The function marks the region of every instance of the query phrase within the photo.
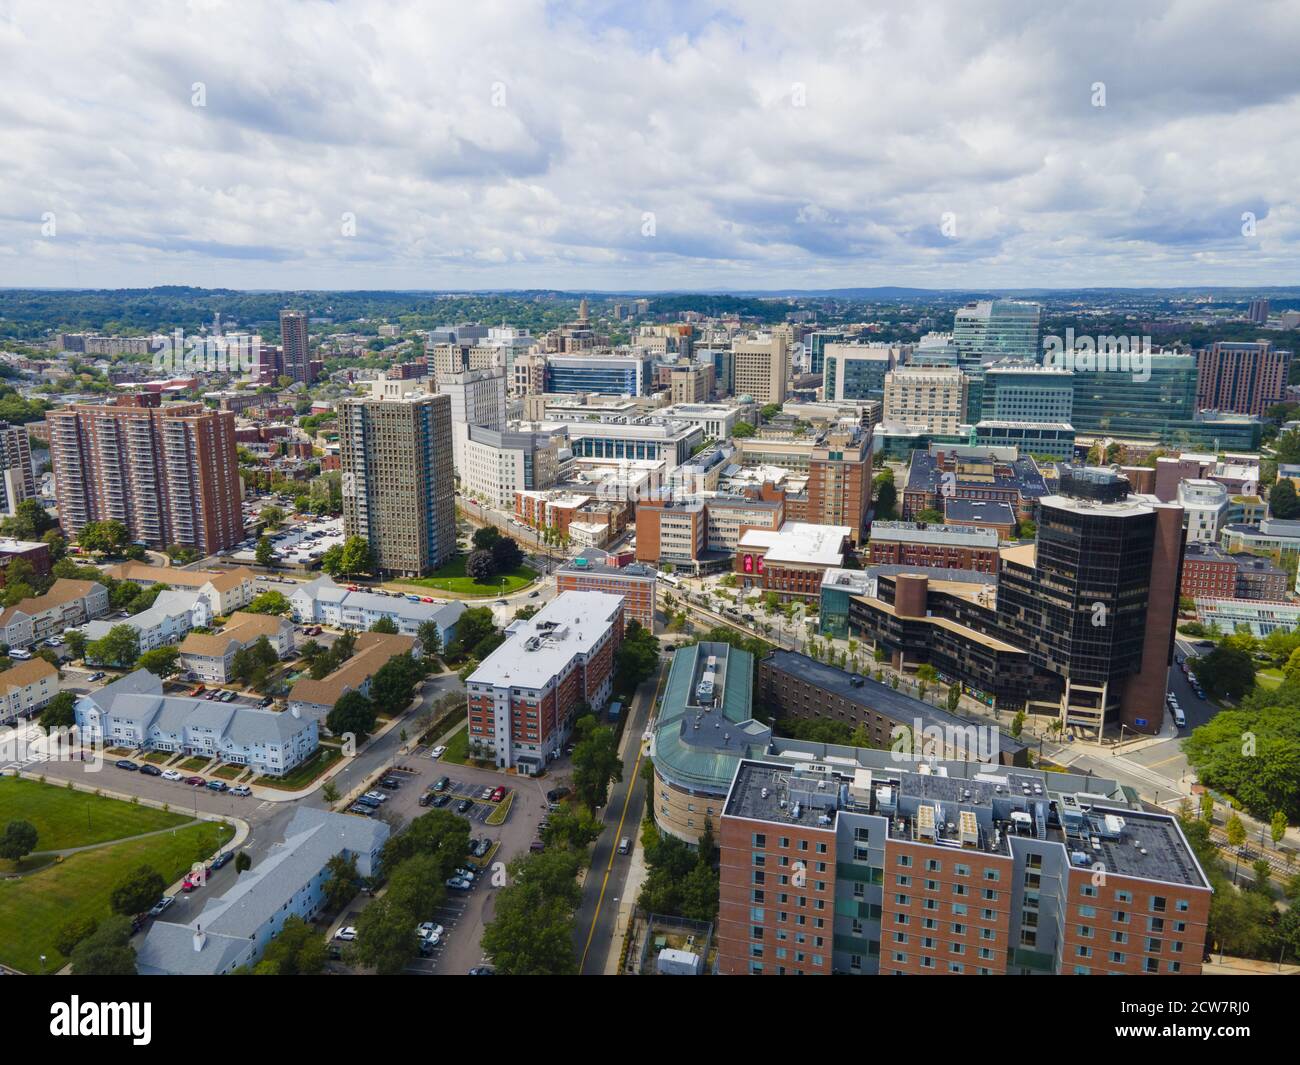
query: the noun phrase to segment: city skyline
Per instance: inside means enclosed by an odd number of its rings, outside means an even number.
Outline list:
[[[821,6],[793,20],[776,4],[644,5],[528,3],[443,13],[367,1],[304,5],[301,20],[211,2],[182,15],[154,5],[109,4],[73,16],[17,0],[0,13],[6,134],[11,164],[0,183],[0,286],[87,288],[176,284],[246,289],[679,291],[812,290],[893,285],[944,290],[1285,284],[1295,273],[1300,225],[1288,190],[1296,162],[1293,56],[1300,31],[1282,3],[1257,7],[1251,19],[1195,2],[1169,2],[1134,12],[1067,4],[1049,11],[985,4],[977,17],[949,5]],[[95,41],[114,39],[111,64]]]

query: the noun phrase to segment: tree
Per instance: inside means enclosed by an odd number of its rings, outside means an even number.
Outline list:
[[[1255,687],[1254,663],[1249,652],[1226,640],[1208,654],[1193,659],[1191,665],[1193,672],[1209,694],[1217,698],[1237,699]]]
[[[89,521],[82,529],[78,536],[78,543],[88,551],[110,554],[118,553],[129,541],[129,531],[122,522],[115,520]]]
[[[86,645],[86,660],[122,669],[131,669],[139,655],[139,632],[130,624],[119,624],[114,626],[100,639]]]
[[[110,905],[113,912],[128,917],[145,912],[154,906],[161,897],[166,887],[166,882],[158,872],[149,865],[141,865],[128,874],[114,887],[110,895]]]
[[[580,856],[570,851],[549,850],[515,859],[508,867],[509,883],[497,893],[493,918],[485,927],[481,940],[482,949],[501,975],[573,975],[577,970],[574,948],[575,928],[574,913],[579,897],[575,878],[581,864]]]
[[[261,636],[254,642],[237,650],[232,658],[231,665],[231,677],[238,683],[246,687],[260,687],[265,681],[270,671],[278,661],[278,654],[265,636]]]
[[[358,743],[364,742],[375,729],[376,721],[376,709],[370,699],[358,691],[350,690],[339,699],[326,717],[326,727],[335,737],[350,733],[354,734]]]
[[[398,864],[389,874],[387,896],[393,903],[406,909],[413,919],[412,926],[430,918],[445,899],[446,891],[444,884],[447,876],[437,854],[419,853]]]
[[[1285,836],[1286,830],[1288,826],[1288,819],[1286,813],[1281,810],[1275,810],[1270,820],[1270,836],[1275,847],[1279,844]]]
[[[517,542],[512,537],[500,537],[489,548],[497,573],[509,573],[518,568],[523,562],[523,554]]]
[[[1269,491],[1269,503],[1270,511],[1273,516],[1284,520],[1293,518],[1300,514],[1300,498],[1298,498],[1294,484],[1289,478],[1279,478]]]
[[[38,831],[30,821],[16,819],[8,822],[0,836],[0,859],[18,862],[35,850],[38,839]]]
[[[494,526],[489,525],[476,529],[472,538],[472,544],[475,549],[486,550],[491,550],[495,544],[501,537],[500,531]]]
[[[269,590],[258,594],[244,609],[248,613],[275,615],[283,615],[289,612],[290,608],[289,602],[282,592]]]
[[[589,809],[581,803],[563,802],[557,810],[549,814],[549,822],[541,837],[550,846],[558,846],[581,852],[598,837],[603,829],[603,822]]]
[[[342,574],[343,556],[343,545],[336,543],[325,550],[321,558],[321,567],[323,571],[332,577]]]
[[[263,536],[259,538],[255,551],[255,559],[258,565],[265,567],[272,567],[274,560],[274,548],[270,538]]]
[[[430,620],[420,623],[417,629],[417,638],[421,646],[424,655],[431,658],[437,655],[441,649],[441,630],[436,622]]]
[[[375,621],[370,630],[371,632],[387,634],[398,634],[398,628],[395,622],[391,617],[384,615]]]
[[[71,658],[75,660],[84,658],[87,642],[87,638],[83,631],[73,629],[64,638],[65,646]]]
[[[0,527],[5,534],[19,539],[32,541],[41,539],[48,531],[54,529],[55,523],[39,499],[24,499],[16,505],[14,516],[4,520]]]
[[[414,696],[416,687],[425,675],[424,667],[408,654],[397,654],[376,671],[371,682],[370,698],[374,705],[377,713],[394,716],[405,710]]]
[[[255,975],[278,975],[289,976],[318,974],[323,971],[327,957],[327,948],[323,937],[295,913],[287,918],[278,934],[267,945],[260,960],[252,970]]]
[[[740,439],[752,437],[756,434],[756,428],[750,423],[746,421],[738,421],[733,425],[732,434],[733,439]]]
[[[352,954],[359,963],[375,968],[379,974],[392,975],[401,973],[418,949],[417,924],[409,910],[390,897],[386,896],[374,900],[357,918],[357,939],[352,945]]]
[[[106,918],[94,932],[83,939],[75,946],[70,957],[72,974],[79,976],[136,976],[136,952],[129,942],[132,932],[130,916],[119,915]]]
[[[99,921],[92,916],[87,915],[72,918],[64,923],[60,928],[56,936],[55,943],[56,948],[63,956],[68,957],[72,954],[77,945],[96,932],[99,926]]]
[[[280,507],[273,505],[267,505],[260,510],[258,515],[268,530],[276,530],[283,524],[285,517],[285,513]]]
[[[475,550],[469,554],[465,568],[467,575],[481,582],[490,579],[494,574],[496,570],[491,551],[485,550]]]
[[[934,508],[925,508],[915,515],[914,520],[919,523],[936,524],[941,524],[945,521],[942,512]]]
[[[659,663],[659,639],[634,619],[627,625],[622,643],[615,654],[615,685],[619,691],[630,694],[645,680],[653,674]]]
[[[351,536],[344,541],[339,558],[339,565],[342,573],[349,576],[354,576],[358,573],[372,573],[375,568],[374,556],[369,543],[363,536]]]
[[[234,865],[237,876],[243,872],[251,869],[252,863],[251,856],[245,851],[240,850],[236,855]]]
[[[610,782],[622,780],[623,764],[618,754],[613,730],[603,726],[588,727],[587,734],[575,747],[572,759],[574,769],[573,784],[575,793],[591,810],[605,805]],[[584,719],[594,724],[594,716]]]
[[[75,706],[76,696],[72,691],[59,691],[41,711],[39,723],[42,728],[48,731],[55,728],[71,728],[75,723]]]
[[[387,869],[393,869],[419,854],[429,856],[436,860],[440,877],[443,881],[464,861],[469,849],[469,822],[448,810],[435,809],[415,818],[404,831],[389,838],[383,849],[382,866]]]
[[[361,878],[357,870],[357,863],[355,854],[345,855],[341,853],[331,858],[326,865],[328,876],[322,887],[322,891],[326,908],[331,912],[338,912],[355,897],[361,886]]]
[[[152,649],[141,654],[136,663],[137,668],[143,668],[161,678],[169,677],[177,671],[179,663],[179,652],[177,647],[168,645]]]

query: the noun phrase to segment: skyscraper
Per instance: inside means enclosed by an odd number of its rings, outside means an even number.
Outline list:
[[[308,329],[307,317],[304,312],[292,310],[283,310],[280,314],[280,324],[283,355],[282,362],[284,374],[292,379],[294,383],[310,384]]]
[[[782,403],[785,399],[790,368],[789,348],[784,335],[773,334],[764,338],[734,341],[732,348],[735,395],[748,395],[760,404]]]
[[[210,553],[228,548],[244,538],[234,413],[208,410],[196,402],[159,406],[154,396],[123,396],[113,405],[80,404],[48,412],[47,418],[60,521],[67,535],[75,536],[88,522],[113,519],[124,523],[131,539],[160,549],[175,544]]]
[[[984,367],[991,362],[1009,359],[1037,364],[1041,353],[1040,336],[1041,304],[1010,300],[990,300],[970,303],[957,311],[954,318],[953,341],[958,353],[958,364],[970,378],[970,401],[972,410],[981,409]]]
[[[1199,351],[1197,357],[1196,405],[1199,410],[1212,410],[1258,416],[1263,414],[1267,408],[1282,401],[1287,384],[1291,352],[1274,349],[1270,340],[1259,340],[1251,342],[1215,342],[1210,348]]]
[[[13,516],[19,503],[36,495],[36,485],[27,430],[24,426],[13,426],[6,422],[0,422],[0,516]]]
[[[504,366],[494,366],[440,375],[437,381],[438,392],[450,396],[453,442],[454,470],[463,479],[465,475],[465,449],[471,425],[499,431],[506,429],[506,380]]]
[[[341,461],[345,535],[366,538],[382,571],[409,576],[420,575],[452,558],[456,548],[453,473],[451,396],[428,394],[419,381],[379,380],[371,396],[341,402]]]

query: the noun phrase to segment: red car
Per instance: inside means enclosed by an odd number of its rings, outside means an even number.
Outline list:
[[[206,781],[201,776],[191,776],[184,778],[183,783],[193,786],[206,786]]]
[[[202,887],[202,880],[195,878],[194,873],[186,876],[183,881],[181,890],[187,894]]]
[[[433,603],[435,600],[431,597],[421,597],[421,602],[426,603]]]
[[[492,793],[490,797],[490,801],[495,802],[501,802],[504,798],[506,794],[506,790],[504,786],[498,786]]]
[[[189,694],[192,698],[201,695],[206,690],[204,684],[199,684],[191,690]]]

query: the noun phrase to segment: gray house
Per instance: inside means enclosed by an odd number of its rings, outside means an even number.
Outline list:
[[[299,808],[287,827],[284,840],[274,846],[263,860],[241,875],[225,895],[209,899],[197,916],[184,924],[160,919],[151,926],[137,953],[137,971],[142,975],[224,975],[241,966],[255,964],[292,914],[309,921],[323,906],[323,886],[328,880],[327,864],[335,855],[354,856],[359,874],[369,877],[377,871],[383,846],[389,835],[389,827],[381,822],[309,808]]]

